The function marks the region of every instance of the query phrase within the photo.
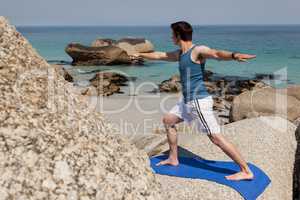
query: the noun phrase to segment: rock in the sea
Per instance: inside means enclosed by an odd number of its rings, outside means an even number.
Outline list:
[[[261,89],[256,89],[249,91],[244,92],[234,98],[231,109],[230,114],[230,121],[237,121],[242,119],[261,116],[272,115],[276,114],[277,115],[284,117],[293,122],[295,120],[300,117],[300,101],[296,97],[289,95],[289,88],[287,88],[285,94],[283,89],[265,88],[259,88]],[[294,93],[295,87],[290,94]]]
[[[72,84],[65,81],[61,75],[41,57],[37,53],[25,38],[10,25],[4,17],[0,17],[0,152],[0,199],[46,199],[53,200],[81,199],[92,200],[101,199],[105,200],[118,199],[162,199],[163,194],[158,183],[149,166],[149,161],[146,153],[139,151],[127,141],[117,136],[110,123],[100,114],[86,104],[86,97],[74,94]]]
[[[173,75],[170,79],[163,81],[160,85],[159,83],[159,88],[160,92],[180,92],[181,90],[181,86],[180,79],[179,75]]]
[[[90,47],[86,46],[76,43],[70,43],[65,49],[66,53],[70,56],[72,57],[73,61],[72,60],[72,65],[110,65],[131,64],[141,64],[143,63],[143,59],[135,57],[129,56],[126,52],[126,51],[116,46],[114,46]]]
[[[295,131],[296,127],[290,122],[280,117],[268,116],[242,120],[224,126],[224,135],[228,140],[236,145],[247,162],[250,162],[261,168],[270,178],[272,182],[257,200],[275,200],[292,199],[293,193],[293,171],[295,159],[296,147]],[[177,191],[170,194],[172,200],[182,200],[197,199],[205,200],[224,199],[241,200],[243,199],[237,192],[230,188],[210,181],[195,179],[186,179],[167,176],[157,175],[164,191],[168,192]],[[185,156],[199,156],[205,159],[214,160],[230,160],[221,150],[210,141],[206,135],[197,133],[179,134],[178,142],[180,147],[179,154]]]
[[[154,50],[154,46],[150,41],[143,38],[132,38],[128,37],[130,38],[123,38],[119,40],[116,42],[116,46],[117,46],[126,51],[128,55],[132,55],[136,53],[144,53],[153,52]]]
[[[92,42],[91,47],[101,47],[114,45],[116,42],[115,40],[107,38],[102,39],[100,38],[96,39],[96,40]]]
[[[119,93],[120,91],[120,86],[124,86],[128,80],[129,79],[125,76],[124,75],[113,72],[98,72],[90,81],[92,87],[89,87],[87,92],[86,90],[83,94],[88,95],[92,95],[107,96],[111,95],[114,93]],[[95,92],[92,92],[92,90],[96,90],[96,94]]]

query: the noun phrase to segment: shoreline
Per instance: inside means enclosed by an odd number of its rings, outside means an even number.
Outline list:
[[[132,135],[141,134],[150,134],[164,132],[164,127],[161,121],[163,114],[167,113],[177,102],[181,95],[179,83],[175,75],[169,79],[165,80],[158,84],[152,82],[131,80],[119,84],[120,91],[110,93],[109,96],[99,96],[90,91],[84,94],[90,96],[90,102],[92,102],[93,109],[104,114],[114,127],[121,133]],[[223,76],[206,70],[205,79],[205,84],[210,94],[214,99],[214,112],[218,122],[221,126],[230,123],[229,119],[231,105],[234,97],[237,96],[244,91],[248,91],[257,86],[260,88],[263,87],[271,87],[263,81],[265,80],[276,81],[276,77],[269,74],[265,74],[257,75],[257,77],[250,79],[234,76]],[[74,80],[73,84],[80,94],[86,88],[92,87],[88,81],[85,86],[79,86]],[[163,88],[166,89],[174,87],[174,85],[177,92],[169,92],[159,91]],[[190,128],[191,127],[184,122],[177,125],[182,129]],[[64,68],[64,66],[56,65],[60,68]],[[92,73],[88,75],[92,78]],[[101,87],[101,82],[97,87]],[[95,73],[96,78],[97,73]]]

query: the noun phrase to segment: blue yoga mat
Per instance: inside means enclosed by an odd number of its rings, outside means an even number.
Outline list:
[[[175,166],[167,165],[155,166],[157,163],[168,158],[168,155],[161,155],[150,158],[151,166],[155,173],[165,175],[188,178],[203,179],[216,182],[220,184],[226,185],[234,189],[241,194],[245,200],[254,200],[264,191],[271,181],[267,175],[260,169],[253,164],[249,163],[250,168],[254,174],[255,178],[252,180],[230,181],[225,178],[226,175],[230,175],[239,171],[238,165],[233,162],[223,161],[217,161],[207,160],[195,157],[196,158],[186,157],[179,157],[179,165]]]

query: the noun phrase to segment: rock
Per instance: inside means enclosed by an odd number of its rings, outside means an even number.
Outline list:
[[[268,116],[242,120],[224,126],[224,134],[229,141],[236,145],[243,156],[247,161],[252,163],[261,168],[270,178],[272,182],[257,200],[275,200],[292,199],[293,177],[293,168],[295,160],[294,156],[296,151],[296,146],[295,133],[296,127],[288,121],[280,117]],[[178,200],[199,199],[203,200],[222,199],[243,199],[237,192],[230,188],[210,181],[195,179],[186,179],[160,175],[156,175],[162,186],[163,191],[167,192],[176,191],[176,193],[171,193],[170,199]],[[205,159],[214,160],[230,160],[223,152],[210,141],[206,135],[193,132],[195,133],[179,133],[178,142],[180,146],[179,150],[179,154],[185,156],[199,156]]]
[[[149,41],[143,38],[122,38],[116,42],[116,46],[126,51],[128,55],[132,55],[136,53],[145,53],[152,52],[154,51],[154,47],[152,43]]]
[[[101,47],[115,45],[116,41],[108,38],[102,39],[99,38],[97,39],[96,40],[92,42],[91,47]]]
[[[72,43],[67,46],[65,50],[68,55],[72,57],[73,61],[72,60],[72,65],[110,65],[131,64],[142,64],[143,60],[140,58],[133,57],[128,55],[124,50],[116,46],[112,46],[92,47],[84,46],[80,44],[74,43]]]
[[[112,126],[101,113],[96,112],[87,102],[88,98],[74,93],[73,83],[67,83],[60,74],[42,58],[36,52],[25,38],[10,25],[4,17],[0,17],[0,81],[0,176],[0,199],[47,199],[51,200],[58,199],[65,200],[74,198],[80,199],[163,199],[163,194],[158,183],[149,166],[149,160],[145,152],[140,151],[133,145],[116,134]]]
[[[124,86],[128,79],[126,76],[113,72],[98,72],[90,81],[92,86],[96,88],[97,94],[97,95],[108,96],[113,94],[114,93],[120,92],[120,86]],[[91,95],[90,94],[91,91],[92,91],[90,87],[88,90],[82,93],[83,94]],[[94,92],[91,93],[92,94],[94,94]]]
[[[159,83],[159,88],[160,92],[180,92],[181,90],[181,86],[180,79],[179,75],[173,75],[170,79],[163,81],[160,85]]]
[[[63,69],[64,71],[64,75],[63,76],[65,80],[69,82],[73,82],[73,77],[69,74],[70,73],[66,71],[68,70]]]
[[[208,92],[211,94],[214,94],[218,92],[219,90],[219,89],[215,83],[213,82],[205,81],[204,83]]]
[[[290,96],[292,96],[299,100],[300,102],[300,85],[292,85],[288,86],[286,89],[282,89],[278,91],[285,94],[286,94]]]
[[[300,116],[300,101],[296,98],[292,96],[286,95],[282,93],[282,90],[277,90],[273,88],[260,88],[262,89],[257,89],[250,91],[245,92],[235,97],[231,108],[230,115],[230,122],[236,121],[247,118],[262,116],[277,114],[278,115],[284,117],[293,122],[295,120]]]
[[[226,109],[226,104],[224,100],[222,98],[218,97],[214,97],[213,99],[214,99],[213,109],[216,110],[217,110],[221,111]]]

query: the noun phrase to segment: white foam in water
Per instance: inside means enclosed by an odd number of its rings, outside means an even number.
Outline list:
[[[88,71],[80,69],[77,69],[75,70],[79,73],[87,73]]]

